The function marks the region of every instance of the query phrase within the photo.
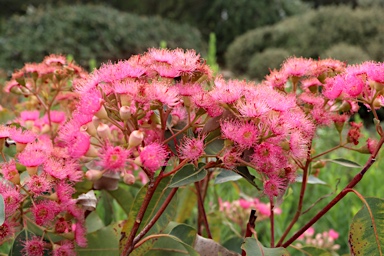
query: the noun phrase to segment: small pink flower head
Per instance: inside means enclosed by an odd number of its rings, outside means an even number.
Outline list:
[[[344,78],[345,83],[344,90],[349,96],[353,97],[357,97],[361,94],[363,90],[366,85],[366,83],[365,79],[362,79],[361,75],[350,74],[346,74]]]
[[[286,73],[280,71],[274,70],[272,70],[269,75],[268,75],[264,78],[266,79],[264,83],[270,87],[279,89],[280,90],[284,90],[285,85],[287,82],[288,78]]]
[[[4,223],[1,225],[0,226],[0,244],[1,246],[2,242],[6,240],[6,238],[11,237],[14,233],[15,232],[14,225],[11,223],[6,219]]]
[[[167,106],[172,107],[178,105],[180,101],[180,97],[178,93],[178,89],[165,82],[156,81],[151,83],[151,98],[156,101],[158,101]]]
[[[151,144],[146,146],[141,150],[140,154],[140,158],[142,166],[146,169],[152,172],[154,172],[161,167],[165,165],[165,161],[168,155],[167,151],[166,150],[161,144],[157,143],[153,143]]]
[[[243,90],[245,82],[238,81],[234,80],[226,82],[222,77],[219,77],[214,80],[215,85],[214,89],[210,92],[211,95],[214,100],[220,103],[224,103],[231,104],[237,101],[242,95]]]
[[[32,142],[36,139],[36,135],[32,132],[27,130],[23,131],[20,129],[11,129],[10,132],[10,137],[17,143],[23,144],[27,144]]]
[[[41,226],[51,222],[56,216],[60,211],[60,207],[59,206],[56,202],[49,200],[45,200],[34,204],[31,210],[35,220],[36,224]]]
[[[298,239],[301,240],[305,239],[307,237],[312,237],[315,233],[315,229],[313,227],[309,227],[302,235],[300,235]]]
[[[7,217],[13,215],[18,208],[19,208],[21,200],[22,200],[22,196],[19,191],[18,191],[12,187],[8,186],[6,187],[8,187],[5,191],[1,191],[1,188],[0,191],[2,196],[4,200],[5,208],[5,216]]]
[[[29,111],[25,110],[20,113],[20,118],[24,121],[34,121],[38,119],[40,114],[41,113],[37,110]]]
[[[45,63],[47,65],[65,65],[67,61],[66,60],[65,56],[53,54],[50,55],[44,58],[43,63]]]
[[[234,169],[236,167],[237,159],[239,156],[240,158],[240,153],[235,150],[236,149],[231,148],[229,149],[227,149],[221,158],[220,158],[223,163],[223,167],[230,170]]]
[[[264,194],[271,198],[276,197],[283,191],[285,190],[285,185],[283,180],[276,176],[271,176],[270,179],[264,182]]]
[[[106,170],[113,171],[118,171],[125,167],[126,159],[130,156],[131,152],[130,151],[125,149],[118,146],[114,147],[111,145],[106,145],[104,149],[99,155],[99,156],[101,160],[99,163],[102,168]]]
[[[82,247],[86,247],[87,245],[86,233],[86,229],[84,225],[84,223],[77,222],[75,226],[75,240],[78,245],[78,246]]]
[[[292,76],[296,77],[300,77],[306,75],[307,75],[310,70],[313,60],[309,59],[293,57],[291,57],[286,60],[283,64],[281,69],[284,74],[288,77]]]
[[[328,233],[329,237],[335,240],[338,239],[339,235],[339,233],[332,229],[330,229]]]
[[[252,202],[249,201],[241,198],[239,200],[239,204],[241,208],[245,209],[245,210],[249,208],[253,205]]]
[[[74,187],[70,184],[66,182],[62,181],[61,181],[59,182],[58,182],[55,188],[56,190],[57,196],[59,200],[60,203],[66,203],[72,200],[72,195],[75,191]]]
[[[61,111],[57,111],[54,110],[50,111],[50,118],[52,123],[60,124],[61,123],[65,121],[66,117],[66,116],[65,112]],[[49,124],[49,121],[47,113],[45,116],[44,114],[43,121],[47,124]]]
[[[4,139],[9,137],[10,135],[10,130],[12,129],[6,126],[0,125],[0,139]]]
[[[72,140],[68,142],[68,153],[71,157],[78,158],[82,157],[83,156],[87,153],[91,146],[90,143],[90,137],[85,133],[80,131],[74,134],[73,135]]]
[[[0,164],[0,170],[3,175],[4,178],[10,181],[15,184],[19,184],[20,182],[20,176],[18,171],[16,168],[16,163],[14,159],[11,159],[13,160]]]
[[[36,195],[36,196],[41,194],[50,190],[52,186],[52,184],[47,178],[43,176],[33,175],[26,183],[26,185],[30,193]]]
[[[222,135],[224,138],[229,139],[235,142],[240,148],[244,149],[249,148],[255,144],[256,143],[259,136],[259,130],[254,124],[246,122],[243,123],[235,120],[225,120],[227,121],[222,121],[221,125]]]
[[[95,89],[93,89],[86,92],[85,91],[80,100],[77,110],[82,113],[92,115],[96,115],[102,111],[104,108],[104,112],[105,110],[103,105],[104,101],[101,94],[99,90]],[[97,116],[101,119],[102,117]]]
[[[49,144],[45,145],[43,141],[38,141],[40,142],[36,142],[28,144],[22,152],[17,155],[18,159],[20,163],[27,167],[35,167],[40,165],[45,162],[46,159],[50,152],[51,148]]]
[[[64,240],[60,245],[55,244],[52,252],[53,254],[53,256],[76,256],[76,253],[74,249],[75,248],[73,242],[68,240]]]
[[[347,136],[347,141],[353,143],[354,145],[358,145],[360,136],[361,136],[361,131],[362,123],[360,123],[350,122],[350,126],[351,126]]]
[[[42,238],[36,236],[32,236],[34,237],[30,238],[25,241],[24,242],[24,247],[22,250],[23,255],[34,256],[39,256],[44,255],[44,247],[45,243],[42,239]]]
[[[190,159],[190,161],[194,161],[198,159],[204,154],[204,142],[205,136],[203,136],[199,138],[192,138],[184,137],[179,148],[179,157],[183,159]]]

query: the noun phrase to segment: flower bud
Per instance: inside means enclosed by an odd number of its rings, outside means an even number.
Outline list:
[[[120,109],[119,113],[121,118],[121,119],[125,121],[130,119],[131,115],[130,108],[127,106],[122,106]]]
[[[104,106],[102,104],[100,108],[95,114],[95,116],[99,118],[100,119],[108,119],[108,115]]]
[[[98,180],[102,177],[103,173],[102,171],[96,170],[89,170],[85,173],[85,177],[87,180],[94,181]]]
[[[100,123],[98,127],[97,128],[97,133],[99,137],[105,140],[109,139],[110,137],[111,139],[111,131],[109,126],[103,123]]]
[[[132,148],[137,146],[141,144],[144,138],[144,132],[139,130],[136,130],[132,132],[129,137],[129,148]]]
[[[312,166],[312,168],[321,168],[325,167],[326,163],[326,161],[320,160],[321,161],[314,162]]]
[[[134,175],[127,173],[126,173],[123,178],[124,183],[129,184],[127,185],[131,185],[134,184],[136,179],[135,179]]]

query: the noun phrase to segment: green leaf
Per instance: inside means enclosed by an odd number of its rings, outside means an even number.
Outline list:
[[[383,255],[384,251],[384,199],[369,197],[365,198],[368,205],[368,209],[365,204],[360,211],[354,216],[353,221],[350,227],[349,238],[349,242],[351,253],[357,256],[360,255]],[[370,215],[369,210],[372,212],[372,216]]]
[[[98,214],[103,222],[105,226],[107,226],[111,224],[113,220],[114,212],[113,214],[112,200],[113,200],[111,195],[109,194],[104,190],[102,190],[101,192],[100,190],[100,195],[99,200],[97,204],[96,210]]]
[[[113,255],[119,256],[119,224],[114,224],[109,226],[108,226],[91,233],[87,234],[87,238],[88,244],[86,248],[76,247],[76,252],[77,250],[78,255],[87,256],[101,256],[106,255],[115,256]]]
[[[196,252],[193,248],[193,247],[182,241],[182,240],[175,236],[170,234],[162,234],[162,237],[158,239],[158,240],[153,248],[144,255],[147,256],[183,256],[188,255],[195,256],[199,256],[200,254]]]
[[[288,256],[290,255],[288,251],[284,248],[283,247],[275,248],[265,248],[260,242],[253,238],[248,237],[250,238],[245,238],[245,242],[243,244],[241,248],[245,251],[246,251],[247,255],[260,256]]]
[[[340,158],[336,159],[324,159],[324,161],[326,161],[338,164],[346,167],[355,168],[362,168],[362,166],[357,163],[346,159]]]
[[[191,189],[189,188],[185,188],[187,189],[179,190],[178,193],[178,205],[177,207],[175,221],[179,223],[183,223],[184,222],[189,218],[192,211],[196,205],[197,199],[195,192]]]
[[[260,189],[254,181],[256,177],[251,174],[248,169],[248,167],[244,166],[238,166],[237,168],[233,170],[233,171],[237,173],[246,179],[248,182],[259,190],[261,190]]]
[[[235,181],[240,179],[243,177],[238,174],[230,170],[222,169],[220,173],[216,176],[214,183],[215,184],[219,184],[224,183],[230,181]]]
[[[86,221],[86,227],[87,233],[91,233],[96,231],[100,229],[105,227],[104,223],[103,222],[99,216],[96,211],[93,211],[87,216]]]
[[[302,247],[298,247],[292,248],[299,251],[303,253],[302,255],[309,256],[332,256],[332,253],[324,249],[312,246],[306,246]]]
[[[196,169],[193,165],[189,164],[187,165],[186,165],[173,176],[171,183],[169,186],[171,188],[183,186],[199,181],[205,178],[208,172],[204,169],[202,168]]]
[[[215,155],[223,149],[224,145],[224,140],[222,139],[215,139],[215,140],[208,144],[204,150],[206,154],[211,155]]]
[[[117,202],[128,216],[133,200],[134,202],[134,198],[131,193],[120,184],[118,189],[116,190],[111,191],[107,191]]]
[[[308,178],[307,183],[310,184],[317,184],[326,185],[327,183],[323,181],[312,175],[309,175]],[[300,173],[295,179],[295,181],[301,183],[303,178],[303,177]]]
[[[154,193],[143,218],[138,232],[140,232],[143,227],[145,227],[162,205],[169,194],[171,190],[166,188],[169,182],[170,178],[168,177],[162,180]],[[128,237],[135,222],[136,218],[141,206],[143,203],[147,193],[148,185],[147,184],[141,188],[136,197],[131,209],[127,220],[124,225],[122,229],[122,238],[120,241],[120,251],[122,252],[125,244],[127,243]],[[162,215],[148,233],[148,235],[155,233],[160,233],[176,215],[176,211],[177,201],[174,197]],[[153,244],[154,241],[150,240],[152,241],[146,243],[141,246],[136,250],[132,252],[132,255],[141,255],[137,252],[145,253],[144,252],[149,250]]]
[[[5,208],[4,199],[2,195],[0,193],[0,226],[4,223],[5,219]]]
[[[241,246],[244,241],[244,238],[236,236],[225,241],[222,245],[229,250],[236,252],[240,254],[242,253]]]

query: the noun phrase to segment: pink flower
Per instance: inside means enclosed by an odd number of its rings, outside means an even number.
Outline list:
[[[79,131],[78,133],[72,134],[72,139],[68,141],[67,142],[68,148],[68,153],[71,157],[78,158],[79,158],[85,155],[90,148],[91,147],[90,142],[90,137],[85,133]]]
[[[103,103],[104,101],[100,92],[98,89],[93,89],[83,94],[78,105],[77,111],[78,111],[84,114],[94,115],[98,113],[103,107]]]
[[[10,221],[6,219],[4,223],[0,226],[0,244],[3,244],[1,243],[7,239],[5,238],[11,237],[15,232],[14,226],[16,226],[10,222]]]
[[[278,71],[274,69],[274,70],[271,71],[270,74],[265,77],[264,85],[265,84],[269,86],[269,87],[276,88],[282,90],[284,90],[285,85],[287,82],[288,78],[286,73],[279,71]]]
[[[43,63],[47,64],[45,65],[50,65],[54,64],[54,65],[58,64],[61,65],[65,65],[67,62],[66,57],[61,55],[52,54],[44,58]]]
[[[27,121],[31,120],[34,121],[38,119],[40,114],[41,113],[37,110],[29,111],[25,110],[25,111],[20,112],[20,117],[23,121]]]
[[[5,216],[7,217],[13,215],[18,208],[19,208],[21,200],[22,200],[22,196],[19,191],[9,186],[6,186],[9,188],[4,191],[3,192],[1,188],[0,190],[1,194],[4,200],[5,208]]]
[[[41,165],[45,161],[47,157],[50,153],[51,147],[52,146],[48,144],[44,144],[44,141],[38,141],[40,142],[29,143],[21,153],[19,153],[17,157],[20,163],[27,167],[35,167]]]
[[[107,170],[114,171],[118,171],[125,167],[126,159],[130,156],[131,152],[130,151],[123,148],[119,147],[118,146],[114,147],[111,145],[106,145],[102,152],[99,155],[99,156],[101,160],[99,163],[101,167]]]
[[[10,136],[10,132],[11,128],[8,128],[10,127],[0,125],[0,139],[8,138]]]
[[[141,150],[140,155],[140,159],[143,167],[148,170],[152,172],[154,172],[161,167],[165,165],[165,159],[167,158],[168,154],[164,147],[160,144],[156,143],[152,143],[152,144],[146,146]]]
[[[75,240],[77,244],[81,247],[86,247],[87,245],[86,233],[86,229],[83,223],[77,222],[75,228]]]
[[[239,121],[233,120],[225,120],[227,121],[222,121],[221,125],[222,135],[224,138],[229,139],[233,141],[241,148],[246,149],[244,148],[249,148],[255,144],[256,144],[259,135],[259,131],[257,127],[252,123],[248,123],[248,122],[243,123]]]
[[[205,135],[200,138],[189,138],[185,136],[181,142],[181,144],[178,150],[179,152],[179,157],[182,159],[188,159],[192,161],[194,161],[204,154],[204,143]]]
[[[44,255],[44,250],[45,243],[42,239],[42,238],[36,236],[32,236],[34,237],[28,239],[23,242],[24,247],[22,250],[22,251],[24,255],[33,256],[39,256]]]
[[[343,90],[344,80],[341,76],[335,76],[337,77],[327,78],[326,78],[323,91],[322,90],[323,95],[329,99],[334,99],[338,98],[341,94]]]
[[[10,136],[16,143],[25,144],[29,143],[35,140],[36,139],[36,135],[32,132],[27,130],[23,131],[20,129],[10,129]]]
[[[278,177],[276,176],[271,176],[270,179],[264,182],[264,194],[271,198],[276,197],[283,191],[285,190],[285,186],[283,181]]]
[[[214,82],[215,86],[212,91],[210,91],[212,98],[216,101],[220,103],[224,103],[231,104],[235,102],[241,97],[245,82],[243,82],[235,80],[231,80],[227,82],[221,77],[217,77]]]
[[[59,124],[65,121],[66,116],[65,112],[61,111],[50,110],[50,118],[52,123],[56,123]],[[49,122],[48,116],[46,113],[43,118],[44,121],[47,125]]]
[[[241,154],[234,149],[232,148],[230,148],[226,150],[221,158],[220,158],[223,163],[223,167],[230,170],[234,169],[236,167],[237,159]]]
[[[49,200],[45,200],[34,204],[31,209],[33,215],[35,220],[36,224],[41,226],[45,225],[53,220],[60,211],[60,207],[59,206],[56,202]]]
[[[339,235],[339,233],[332,229],[330,229],[328,233],[329,237],[335,240],[338,239]]]
[[[306,75],[310,70],[313,60],[311,59],[300,58],[294,57],[289,57],[283,64],[281,70],[285,75],[289,77],[290,76],[300,77]]]
[[[161,103],[170,107],[173,107],[179,104],[180,98],[178,94],[178,89],[175,87],[171,86],[167,83],[162,82],[158,81],[156,81],[151,83],[151,92],[153,100],[155,100],[161,102]]]
[[[54,248],[52,252],[53,254],[53,256],[76,256],[76,253],[74,249],[74,245],[72,241],[66,240],[65,240],[59,245],[54,244]]]
[[[17,169],[16,168],[16,163],[14,159],[11,160],[0,164],[1,172],[3,174],[4,178],[10,181],[15,181],[15,183],[19,183],[20,179],[19,173]]]
[[[29,178],[29,179],[26,183],[27,189],[28,187],[29,192],[35,195],[39,195],[50,190],[52,186],[51,182],[45,177],[43,176],[33,175],[33,176]]]

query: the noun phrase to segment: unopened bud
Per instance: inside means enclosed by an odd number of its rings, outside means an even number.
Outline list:
[[[90,146],[85,155],[85,156],[90,157],[97,157],[99,155],[97,149],[92,145],[90,145]]]
[[[38,168],[37,166],[29,167],[27,165],[26,169],[30,177],[31,176],[37,175]]]
[[[312,168],[320,168],[318,169],[325,167],[326,163],[326,161],[320,160],[321,161],[314,162],[312,166]]]
[[[92,122],[94,126],[94,127],[98,127],[101,122],[101,121],[98,117],[94,116],[92,118]]]
[[[98,180],[102,177],[103,173],[102,171],[96,170],[89,170],[85,173],[85,177],[87,180],[94,181]]]
[[[127,185],[131,185],[134,184],[136,179],[135,179],[134,175],[130,174],[128,174],[128,173],[124,175],[123,179],[124,183],[129,184]]]
[[[102,104],[100,108],[95,114],[95,116],[99,118],[100,119],[108,119],[108,115],[104,106]]]
[[[130,119],[131,115],[130,108],[127,106],[122,106],[120,109],[119,113],[121,118],[121,119],[125,121]]]
[[[174,125],[178,124],[179,120],[180,120],[179,116],[175,115],[172,115],[171,124],[171,126],[176,126]]]
[[[134,163],[139,166],[142,166],[142,162],[140,156],[139,156],[134,159]]]
[[[371,82],[369,83],[371,84],[369,84],[372,89],[374,89],[379,92],[380,91],[384,89],[384,84],[373,81]]]
[[[97,128],[97,133],[99,137],[105,140],[111,138],[111,131],[109,126],[103,123],[100,123],[98,127]]]
[[[129,137],[129,148],[132,148],[137,146],[141,144],[144,138],[144,132],[139,130],[136,130],[132,132]]]

